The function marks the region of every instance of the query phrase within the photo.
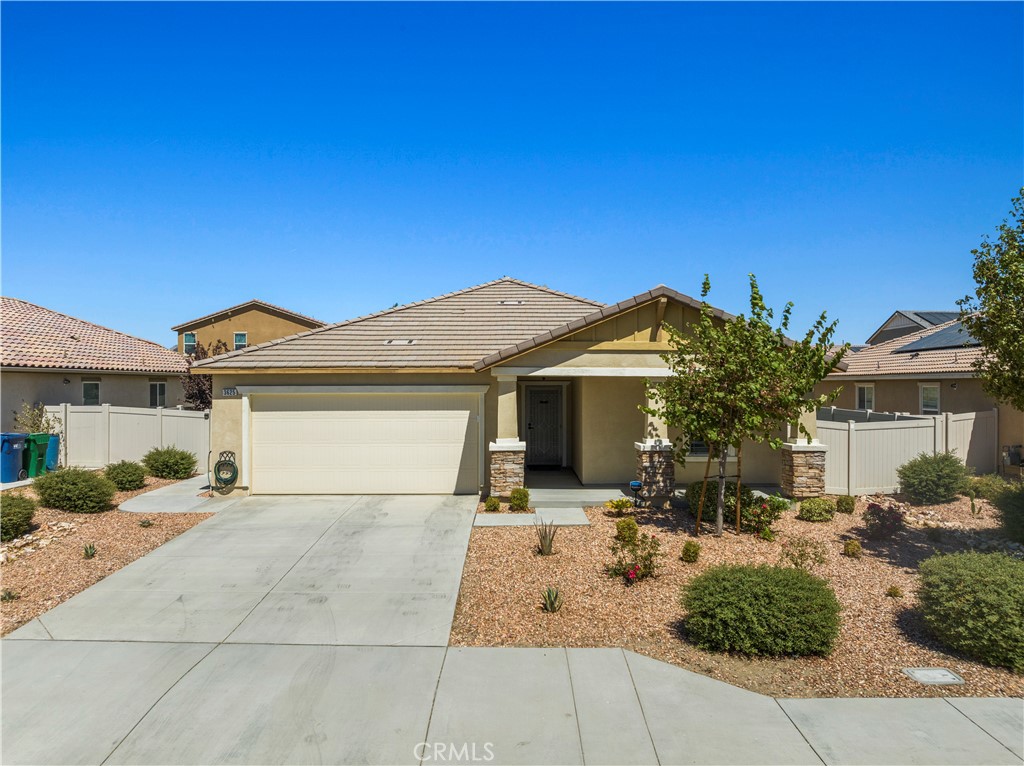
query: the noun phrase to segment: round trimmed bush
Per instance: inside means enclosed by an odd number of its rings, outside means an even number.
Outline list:
[[[964,552],[955,554],[934,556],[922,562],[920,568],[921,584],[919,598],[925,623],[938,640],[947,647],[990,665],[1006,667],[1018,673],[1024,673],[1024,562],[1001,553]]]
[[[528,510],[530,497],[529,492],[526,488],[516,488],[511,490],[509,502],[510,509],[515,512],[523,512]]]
[[[33,484],[33,488],[38,496],[41,505],[58,510],[81,513],[94,513],[108,510],[117,489],[113,483],[102,475],[82,468],[68,467],[38,477]]]
[[[805,521],[816,522],[824,522],[829,521],[833,518],[836,511],[836,503],[830,499],[821,497],[805,499],[801,503],[797,518]]]
[[[32,527],[32,520],[36,507],[35,501],[20,493],[7,493],[0,496],[0,541],[8,542],[29,532]]]
[[[848,495],[840,496],[836,499],[836,511],[840,513],[849,514],[854,513],[855,508],[856,498]]]
[[[126,460],[106,466],[104,474],[116,486],[119,491],[132,491],[143,488],[145,484],[145,469],[138,463]]]
[[[185,479],[190,477],[195,473],[197,464],[195,456],[190,452],[172,446],[170,447],[152,449],[143,457],[142,462],[148,472],[154,477],[170,479]]]
[[[1006,489],[999,493],[994,502],[1000,513],[1004,535],[1013,541],[1024,544],[1024,484],[1019,484],[1012,488]]]
[[[968,488],[970,481],[970,474],[962,460],[952,453],[943,452],[932,455],[924,453],[902,465],[897,470],[901,492],[914,504],[936,504],[949,502],[955,499],[957,495]]]
[[[826,581],[801,569],[774,566],[725,565],[712,568],[695,578],[683,590],[682,605],[688,614],[685,623],[687,635],[699,648],[712,651],[734,651],[750,655],[826,655],[831,652],[839,633],[839,602]]]
[[[488,496],[484,503],[485,511],[493,513],[500,511],[501,505],[500,498],[493,496]]]

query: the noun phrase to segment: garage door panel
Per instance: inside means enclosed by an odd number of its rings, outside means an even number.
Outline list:
[[[266,494],[432,494],[475,493],[479,488],[479,396],[472,394],[351,394],[285,395],[253,396],[251,432],[252,492]]]

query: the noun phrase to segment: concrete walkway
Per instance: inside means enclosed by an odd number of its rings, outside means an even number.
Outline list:
[[[201,493],[209,489],[208,477],[205,473],[131,498],[118,507],[123,511],[144,514],[196,512],[208,512],[222,510],[235,502],[240,498],[220,497],[200,497]]]
[[[217,764],[391,763],[598,764],[766,763],[1021,764],[1024,757],[1024,702],[1004,699],[839,700],[774,700],[623,650],[455,648],[447,645],[476,499],[444,497],[314,497],[306,498],[245,498],[17,631],[2,642],[2,763]]]

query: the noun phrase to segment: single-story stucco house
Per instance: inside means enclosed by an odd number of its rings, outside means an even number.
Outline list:
[[[985,392],[974,370],[974,364],[983,352],[982,345],[964,330],[958,318],[882,342],[845,357],[846,369],[833,371],[814,391],[818,394],[841,388],[838,398],[832,403],[838,408],[921,415],[954,414],[998,409],[998,443],[1006,458],[1000,458],[1002,471],[1011,475],[1020,475],[1020,465],[1012,450],[1024,443],[1024,413],[1006,404],[998,402]]]
[[[4,431],[15,430],[14,417],[25,404],[113,405],[131,407],[170,407],[185,404],[181,376],[187,372],[187,364],[182,356],[153,342],[136,337],[15,298],[3,297],[0,301],[0,398],[2,402],[2,427]]]
[[[684,468],[673,464],[667,441],[676,436],[638,408],[646,402],[645,380],[665,377],[668,368],[659,355],[669,349],[664,324],[682,328],[698,319],[700,302],[663,285],[610,306],[507,277],[495,281],[229,353],[197,363],[194,373],[213,374],[212,451],[233,453],[239,468],[238,490],[256,494],[407,493],[507,493],[516,486],[530,486],[535,471],[571,471],[584,485],[619,485],[640,477],[654,494],[666,491],[671,483],[697,480],[703,475],[704,461],[697,457]],[[743,474],[746,482],[780,484],[785,457],[760,444],[744,449]]]

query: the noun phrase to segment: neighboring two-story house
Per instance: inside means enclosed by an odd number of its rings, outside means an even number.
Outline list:
[[[199,344],[207,347],[219,340],[225,343],[230,351],[237,350],[324,326],[323,322],[259,300],[252,300],[189,321],[170,328],[178,334],[177,349],[182,355],[191,355]]]

